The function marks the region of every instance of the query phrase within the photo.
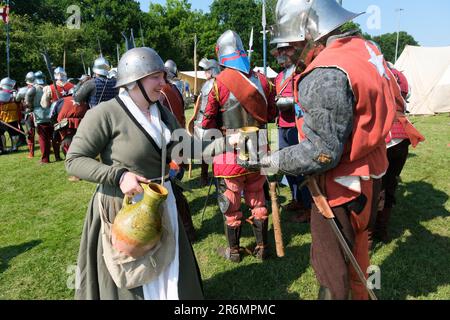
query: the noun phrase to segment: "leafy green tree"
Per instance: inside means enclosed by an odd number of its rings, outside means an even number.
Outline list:
[[[83,72],[81,58],[82,54],[87,68],[100,54],[99,41],[104,55],[113,65],[117,65],[116,48],[118,44],[122,55],[125,51],[124,40],[121,33],[125,32],[128,38],[133,29],[136,46],[146,45],[155,48],[164,59],[172,59],[177,63],[180,70],[192,70],[194,66],[193,54],[194,48],[194,34],[198,39],[198,61],[203,57],[216,58],[215,47],[217,40],[222,33],[228,29],[234,30],[241,36],[245,49],[248,49],[251,29],[254,28],[254,37],[252,65],[263,66],[263,38],[261,32],[262,0],[215,0],[211,5],[209,13],[193,10],[189,0],[167,0],[164,5],[151,3],[149,13],[141,12],[138,2],[130,0],[11,0],[10,32],[11,38],[11,76],[20,82],[28,71],[46,70],[40,51],[47,49],[55,67],[63,64],[64,50],[66,54],[66,68],[70,77],[79,77]],[[394,61],[396,34],[387,34],[373,38],[381,47],[387,59]],[[72,5],[78,5],[81,11],[81,26],[80,30],[67,28],[67,20],[72,13],[67,9]],[[0,52],[4,53],[0,61],[1,76],[6,76],[6,43],[5,24],[0,29]],[[267,26],[274,24],[274,14],[277,0],[266,0]],[[417,45],[416,40],[403,31],[400,35],[399,55],[406,44]],[[270,44],[270,34],[267,38],[268,65],[275,69],[279,66],[269,52],[274,46]],[[344,25],[343,30],[357,29],[361,30],[360,26],[352,22]],[[372,38],[367,34],[363,34],[368,39]]]
[[[373,37],[373,40],[380,46],[386,60],[395,63],[395,54],[397,38],[397,33],[388,33],[382,35]],[[407,45],[412,45],[416,46],[420,44],[410,35],[406,32],[403,31],[399,33],[399,37],[398,56],[399,56]]]

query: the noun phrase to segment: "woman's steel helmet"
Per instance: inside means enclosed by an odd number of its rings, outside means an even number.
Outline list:
[[[166,73],[166,71],[163,60],[154,49],[146,47],[140,47],[128,50],[120,59],[117,70],[117,81],[116,88],[123,87],[153,74],[160,72]]]

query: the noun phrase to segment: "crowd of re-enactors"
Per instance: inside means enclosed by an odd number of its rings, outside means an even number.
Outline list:
[[[230,129],[242,131],[204,145],[203,154],[213,158],[212,175],[206,162],[202,162],[200,181],[203,187],[215,185],[218,208],[223,216],[226,246],[217,250],[218,255],[236,265],[249,254],[262,261],[273,258],[274,251],[269,244],[268,178],[260,170],[271,168],[282,174],[291,191],[291,197],[282,210],[293,213],[289,223],[310,223],[312,236],[311,263],[320,286],[319,299],[376,299],[363,278],[369,265],[369,252],[374,238],[388,243],[388,223],[394,206],[398,179],[407,159],[409,145],[415,146],[424,139],[405,117],[409,88],[405,76],[384,60],[378,44],[365,40],[357,31],[341,32],[339,27],[358,15],[345,10],[333,0],[307,2],[303,5],[280,0],[277,6],[277,25],[272,34],[273,54],[280,67],[280,73],[273,80],[253,70],[240,36],[229,29],[216,42],[217,60],[205,58],[198,63],[205,73],[205,83],[194,100],[194,115],[186,122],[186,84],[180,80],[177,65],[173,60],[163,61],[156,51],[150,48],[131,48],[122,56],[116,69],[102,56],[93,62],[93,76],[84,75],[79,79],[69,78],[63,67],[56,67],[49,86],[42,71],[26,73],[24,87],[17,89],[16,81],[5,77],[0,84],[0,151],[1,155],[17,152],[20,146],[27,145],[29,159],[35,158],[35,134],[39,135],[40,164],[61,161],[63,152],[70,181],[86,180],[98,184],[87,213],[79,250],[76,299],[202,299],[204,295],[199,269],[191,243],[197,239],[188,201],[176,181],[182,179],[188,164],[176,163],[169,157],[174,147],[170,134],[181,128],[200,141],[212,128],[226,133]],[[160,183],[168,195],[163,215],[167,232],[158,245],[135,256],[122,255],[135,249],[138,239],[111,237],[111,228],[124,198],[138,202],[146,183]],[[267,129],[268,123],[277,123],[279,148],[261,156],[256,163],[227,148],[236,146],[246,128]],[[256,243],[252,248],[241,248],[242,228],[251,227]],[[328,24],[313,23],[314,19],[331,20]],[[10,136],[11,147],[7,150],[5,132]],[[248,215],[240,205],[243,197],[248,208]],[[352,256],[344,249],[342,241],[346,241]],[[311,186],[314,179],[321,194]],[[294,22],[301,19],[309,21],[303,25]],[[335,230],[328,222],[336,222]]]

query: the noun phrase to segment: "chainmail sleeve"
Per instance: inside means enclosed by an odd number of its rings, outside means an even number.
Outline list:
[[[80,103],[86,102],[87,103],[90,96],[96,93],[96,88],[95,79],[90,79],[84,83],[78,88],[76,88],[73,97],[75,101],[75,102]]]
[[[345,144],[352,133],[353,125],[353,116],[354,96],[345,73],[335,68],[319,68],[314,70],[301,81],[299,85],[300,102],[306,111],[304,117],[303,133],[307,137],[297,145],[282,150],[274,154],[269,158],[272,166],[276,167],[286,174],[295,175],[321,173],[330,170],[337,166],[343,153]]]

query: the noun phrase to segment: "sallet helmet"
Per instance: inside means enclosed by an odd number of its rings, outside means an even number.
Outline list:
[[[136,81],[145,78],[146,76],[160,72],[166,72],[163,60],[154,49],[146,47],[141,47],[128,50],[120,59],[117,70],[117,81],[116,88],[123,87]]]
[[[247,54],[240,37],[237,33],[231,30],[228,30],[221,35],[217,41],[216,46],[216,52],[219,62],[219,64],[225,67],[235,69],[243,72],[248,74],[250,71],[250,63]]]
[[[317,41],[343,25],[347,22],[352,20],[364,13],[354,13],[346,10],[334,0],[278,0],[275,13],[276,21],[276,25],[271,27],[272,38],[271,43],[289,42],[290,43],[308,40]]]
[[[110,65],[108,61],[103,57],[98,57],[94,62],[93,68],[93,72],[102,76],[108,76],[110,69]]]

